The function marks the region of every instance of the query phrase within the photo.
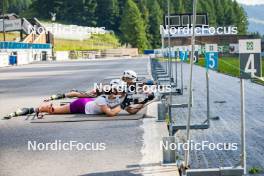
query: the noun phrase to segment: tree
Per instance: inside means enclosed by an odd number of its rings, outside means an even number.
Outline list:
[[[98,20],[96,14],[95,15],[97,4],[97,0],[81,0],[83,3],[83,9],[81,9],[82,11],[80,17],[82,17],[82,23],[80,23],[86,26],[91,26],[95,27],[97,26],[97,22]]]
[[[96,15],[98,18],[97,23],[99,26],[106,27],[107,30],[114,30],[114,31],[118,30],[119,22],[118,24],[119,12],[119,7],[118,0],[97,0]]]
[[[36,14],[36,17],[38,17],[42,19],[50,19],[50,12],[53,12],[57,14],[56,16],[58,21],[62,21],[68,23],[80,25],[92,26],[96,26],[97,19],[95,13],[96,8],[97,4],[96,0],[73,0],[75,1],[69,0],[34,0],[31,6],[31,10]]]
[[[216,17],[216,23],[220,26],[222,26],[224,23],[224,17],[225,19],[224,13],[224,9],[222,3],[221,5],[222,0],[214,0],[215,7]]]
[[[235,25],[236,23],[236,19],[234,11],[232,7],[228,7],[225,12],[226,19],[225,20],[225,25]]]
[[[247,32],[248,21],[247,18],[246,14],[243,8],[238,4],[236,0],[233,3],[233,9],[234,13],[236,16],[235,21],[235,25],[238,29],[238,32],[241,34],[246,34]]]
[[[163,15],[162,16],[162,11],[157,1],[158,0],[150,0],[148,4],[148,8],[150,13],[149,18],[149,27],[150,39],[149,41],[152,47],[155,48],[161,47],[160,46],[161,42],[160,33],[160,25],[162,25],[163,21],[162,19]]]
[[[135,47],[139,48],[141,51],[148,48],[149,46],[146,35],[144,22],[141,16],[141,14],[136,4],[131,0],[127,0],[127,1],[124,8],[123,15],[122,14],[120,29],[122,33],[122,37],[123,41],[128,43]]]
[[[8,0],[9,2],[9,6],[7,10],[10,13],[14,13],[18,14],[27,9],[31,3],[31,0]]]
[[[193,0],[186,0],[182,2],[183,1],[179,0],[180,5],[184,5],[184,9],[183,7],[179,7],[181,8],[180,11],[189,12],[187,13],[192,13],[193,11]]]
[[[141,13],[142,18],[144,22],[144,24],[143,22],[145,28],[146,36],[149,42],[150,42],[151,38],[151,34],[149,30],[150,30],[150,25],[149,16],[151,12],[150,12],[148,7],[147,6],[148,2],[147,4],[147,0],[138,0],[138,7]]]
[[[186,12],[185,9],[184,4],[184,0],[178,0],[176,1],[175,2],[175,11],[178,13],[182,13]]]
[[[8,13],[14,12],[20,14],[21,16],[25,15],[28,17],[37,17],[45,20],[50,19],[50,12],[56,12],[57,21],[64,23],[88,26],[100,26],[114,31],[121,38],[123,42],[128,42],[132,44],[132,46],[138,46],[141,48],[148,48],[150,43],[153,48],[159,47],[160,43],[159,25],[163,23],[164,14],[167,15],[167,9],[168,1],[170,2],[170,13],[192,13],[192,6],[193,0],[74,0],[0,0],[0,6],[5,1],[5,12]],[[236,0],[198,0],[197,5],[197,12],[208,13],[208,17],[210,26],[228,26],[232,25],[238,27],[239,34],[247,34],[247,24],[248,26],[247,16],[243,8],[238,4]],[[29,10],[25,10],[30,6]]]
[[[1,0],[0,3],[0,10],[2,14],[3,1],[4,3],[4,7],[5,13],[14,13],[18,14],[25,10],[30,6],[31,2],[31,0]]]
[[[57,17],[63,19],[64,15],[64,9],[60,7],[63,7],[63,3],[65,3],[64,7],[68,4],[66,0],[66,2],[63,2],[63,0],[33,0],[32,3],[30,7],[30,9],[36,16],[37,17],[44,19],[50,19],[50,12],[54,12],[57,13]]]
[[[213,2],[213,0],[208,0],[204,1],[198,1],[199,5],[200,8],[198,12],[207,12],[209,19],[209,25],[212,26],[216,26],[217,22],[216,24],[216,18],[215,9],[214,11],[215,6]]]

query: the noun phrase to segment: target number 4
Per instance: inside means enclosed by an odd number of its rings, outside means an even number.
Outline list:
[[[250,54],[247,62],[245,67],[245,71],[246,73],[250,73],[252,78],[253,77],[254,77],[256,72],[258,71],[255,69],[254,56],[254,54]]]

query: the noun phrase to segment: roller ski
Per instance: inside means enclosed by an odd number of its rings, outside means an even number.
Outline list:
[[[16,110],[16,111],[9,114],[3,117],[3,119],[7,119],[7,120],[12,118],[15,117],[19,116],[23,116],[35,113],[37,111],[33,108],[20,108]]]
[[[44,102],[48,102],[49,101],[62,99],[66,98],[66,95],[64,94],[57,93],[59,94],[55,94],[51,96],[48,98],[44,99]]]
[[[45,115],[41,112],[47,112],[52,113],[54,110],[53,105],[51,103],[47,103],[46,105],[46,103],[42,105],[38,108],[21,108],[3,117],[3,119],[7,119],[6,120],[10,119],[14,117],[23,116],[28,116],[24,119],[27,120],[31,117],[32,117],[31,120],[34,120],[35,118],[42,119],[44,116]]]

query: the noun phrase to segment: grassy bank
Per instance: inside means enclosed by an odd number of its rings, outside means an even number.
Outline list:
[[[229,75],[237,77],[239,77],[240,73],[239,58],[237,57],[223,57],[219,59],[219,61],[218,72]],[[205,67],[205,60],[204,58],[200,58],[199,63],[197,65],[204,67]],[[257,79],[253,79],[251,80],[260,84],[264,85],[264,81]],[[264,72],[264,64],[262,64],[262,75]],[[262,63],[264,63],[264,59],[262,57]]]
[[[220,59],[219,58],[218,68],[218,72],[226,74],[233,76],[238,77],[240,73],[239,68],[239,59],[235,57],[224,57]],[[205,59],[203,58],[199,58],[199,63],[197,65],[204,67],[205,67]]]
[[[120,46],[118,38],[114,35],[110,34],[99,35],[99,34],[97,35],[92,35],[90,39],[81,41],[73,40],[67,40],[59,39],[55,39],[55,50],[58,51],[77,50],[99,50],[111,48],[116,48]]]
[[[111,34],[98,34],[96,35],[92,35],[89,39],[81,41],[77,40],[69,40],[59,39],[55,39],[55,50],[57,51],[61,51],[80,50],[99,50],[111,48],[116,48],[120,46],[119,40],[115,35]],[[20,34],[18,33],[13,33],[9,32],[7,33],[6,34],[6,41],[15,41],[17,37],[18,39],[20,36]],[[1,34],[0,32],[0,41],[4,41],[2,32]]]
[[[16,32],[11,32],[13,33],[9,32],[5,34],[6,41],[14,41],[18,38],[20,37],[20,33]],[[0,33],[0,41],[4,41],[4,38],[3,33]]]

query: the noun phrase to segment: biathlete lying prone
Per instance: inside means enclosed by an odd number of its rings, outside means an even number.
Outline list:
[[[23,108],[4,117],[5,119],[9,119],[15,116],[27,115],[30,114],[35,113],[38,118],[43,117],[42,113],[55,114],[105,114],[108,116],[114,116],[118,114],[122,109],[126,110],[128,113],[133,114],[137,113],[144,105],[146,103],[154,98],[153,94],[148,95],[143,101],[139,102],[135,105],[131,107],[131,99],[128,98],[128,94],[124,88],[128,84],[123,81],[119,79],[115,79],[110,82],[111,87],[110,91],[100,95],[95,98],[88,97],[84,98],[85,97],[79,98],[68,104],[60,106],[55,106],[51,103],[44,103],[37,108]],[[132,81],[130,78],[128,78],[128,81]],[[82,94],[79,95],[83,96]]]
[[[45,99],[45,101],[57,100],[67,98],[95,98],[103,94],[103,92],[99,90],[95,89],[91,89],[93,90],[85,91],[87,92],[81,91],[73,90],[69,92],[65,93],[59,93],[50,97]],[[121,80],[125,82],[128,88],[130,86],[135,86],[138,78],[137,75],[137,73],[132,70],[125,70],[122,75]],[[150,80],[145,80],[143,83],[143,84],[148,85],[153,85],[155,84],[154,81]],[[131,90],[129,89],[127,93],[130,95],[136,92],[136,90]]]

